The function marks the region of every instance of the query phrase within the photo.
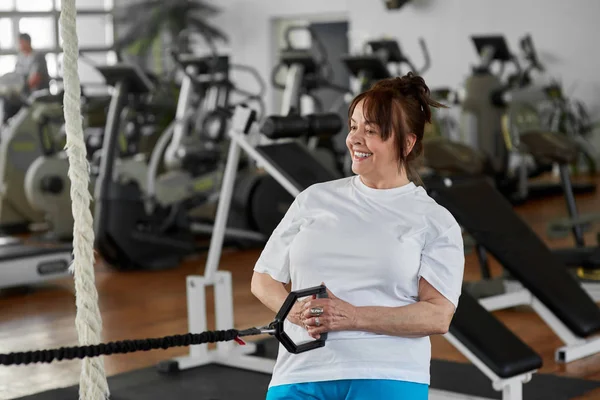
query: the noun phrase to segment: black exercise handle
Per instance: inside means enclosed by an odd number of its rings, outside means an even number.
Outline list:
[[[318,298],[328,298],[327,291],[325,285],[291,292],[277,314],[275,320],[266,328],[251,328],[244,330],[237,330],[233,329],[213,331],[207,331],[196,334],[175,335],[159,338],[139,339],[95,344],[84,346],[63,347],[54,349],[38,350],[23,352],[16,352],[5,354],[0,354],[0,365],[23,365],[35,363],[50,363],[56,360],[60,361],[65,360],[90,358],[104,355],[121,354],[158,349],[231,341],[246,336],[258,335],[268,333],[274,336],[290,352],[296,354],[324,346],[327,334],[321,334],[318,340],[296,345],[284,331],[284,323],[295,302],[300,298],[314,295]]]
[[[297,354],[318,348],[324,347],[327,337],[327,333],[320,334],[320,338],[313,341],[306,342],[301,344],[297,344],[284,332],[284,323],[289,313],[299,298],[315,295],[318,298],[328,298],[326,286],[321,285],[314,287],[290,292],[276,316],[271,326],[275,331],[273,335],[284,347],[289,352],[293,354]]]

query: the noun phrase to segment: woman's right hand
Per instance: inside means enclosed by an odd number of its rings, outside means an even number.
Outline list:
[[[294,324],[299,326],[305,329],[305,327],[302,321],[303,319],[303,307],[305,302],[312,299],[308,297],[297,301],[292,308],[288,314],[287,319]]]

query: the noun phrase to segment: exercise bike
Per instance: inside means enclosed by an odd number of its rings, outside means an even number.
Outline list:
[[[29,232],[37,224],[42,224],[46,221],[44,214],[33,208],[27,199],[24,184],[27,171],[33,162],[44,153],[43,144],[40,140],[40,132],[44,131],[49,135],[59,132],[63,123],[62,92],[53,95],[47,90],[35,91],[23,101],[23,106],[8,122],[1,130],[0,147],[0,229],[7,233],[22,233]]]
[[[562,221],[562,229],[570,230],[576,247],[552,249],[553,253],[567,266],[575,268],[579,279],[598,282],[600,275],[600,233],[595,244],[587,247],[584,237],[584,225],[599,221],[600,217],[596,214],[582,215],[578,211],[571,177],[570,166],[578,160],[582,152],[580,144],[574,137],[544,129],[543,118],[537,110],[527,103],[518,104],[518,96],[513,96],[511,105],[507,113],[507,123],[511,126],[509,139],[509,144],[515,151],[526,152],[533,155],[537,159],[546,160],[558,166],[561,187],[562,187],[568,214],[568,218]],[[600,294],[600,285],[593,283],[587,285],[588,292]]]
[[[29,231],[30,225],[44,217],[33,212],[24,199],[23,186],[23,176],[27,168],[41,150],[37,135],[41,124],[46,118],[54,120],[62,111],[62,94],[52,95],[45,91],[34,92],[26,100],[20,97],[22,86],[15,79],[5,76],[0,85],[1,96],[14,98],[16,97],[24,103],[22,108],[0,128],[0,221],[3,230]],[[72,246],[55,243],[20,239],[15,237],[5,236],[0,239],[0,290],[3,289],[45,282],[67,276],[72,257]],[[12,84],[6,84],[12,79]]]
[[[35,159],[27,170],[23,184],[26,198],[32,208],[43,214],[47,229],[42,233],[45,238],[62,241],[72,241],[73,227],[74,222],[71,208],[70,181],[68,177],[69,161],[64,147],[66,142],[66,134],[63,127],[58,133],[48,129],[41,129],[45,124],[40,128],[39,137],[43,154]],[[82,98],[82,105],[83,125],[88,157],[91,169],[89,187],[92,192],[96,176],[95,169],[99,161],[99,147],[95,142],[102,137],[103,125],[98,129],[98,124],[105,124],[108,102],[105,96],[88,96],[84,94]],[[147,121],[144,116],[157,116],[157,110],[152,108],[146,103],[137,110],[131,104],[121,114],[120,118],[123,129],[120,133],[120,141],[119,151],[121,155],[130,154],[136,154],[141,151],[143,140],[151,136],[151,132],[141,133],[144,129],[151,128],[152,121]],[[62,123],[62,119],[54,122]]]
[[[462,140],[486,155],[490,169],[489,173],[495,181],[498,189],[513,203],[520,203],[530,198],[562,194],[561,184],[549,183],[531,183],[530,179],[551,171],[553,167],[551,163],[544,163],[542,159],[535,160],[528,154],[515,155],[507,147],[506,138],[508,134],[505,118],[506,110],[511,100],[507,100],[507,92],[513,98],[527,99],[530,104],[543,101],[548,98],[543,88],[531,84],[528,74],[524,74],[518,60],[510,51],[503,36],[473,36],[472,41],[481,58],[481,63],[472,69],[472,75],[465,81],[465,95],[461,103],[461,119],[460,123]],[[595,185],[587,184],[574,185],[575,193],[583,193],[595,190]],[[509,63],[515,67],[516,73],[508,77],[507,82],[503,82],[501,78],[505,68]],[[500,66],[500,72],[493,74],[492,65],[495,60]]]

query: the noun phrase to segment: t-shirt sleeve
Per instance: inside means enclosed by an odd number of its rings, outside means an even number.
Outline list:
[[[457,307],[461,292],[464,272],[465,260],[462,233],[460,226],[455,222],[452,226],[425,245],[422,253],[419,277],[423,278],[451,302]]]
[[[289,252],[291,244],[294,238],[299,231],[301,223],[299,215],[300,208],[298,196],[296,197],[284,216],[280,222],[272,233],[264,247],[255,265],[254,270],[256,272],[268,274],[274,279],[287,284],[290,280],[290,273]]]

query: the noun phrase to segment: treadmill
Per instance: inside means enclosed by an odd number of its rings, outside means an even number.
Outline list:
[[[0,239],[0,290],[14,287],[31,285],[68,276],[69,275],[69,267],[72,261],[72,245],[59,245],[45,242],[23,241],[12,238],[8,239]]]

